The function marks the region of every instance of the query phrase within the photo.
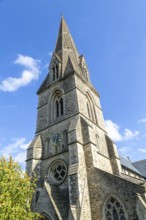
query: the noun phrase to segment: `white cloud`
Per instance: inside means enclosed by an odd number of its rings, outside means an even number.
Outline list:
[[[138,123],[141,123],[146,125],[146,118],[145,118],[138,120]]]
[[[14,138],[12,139],[12,143],[11,143],[5,147],[3,147],[1,151],[3,157],[4,155],[7,159],[10,156],[12,156],[14,160],[20,163],[23,163],[24,164],[26,157],[26,150],[28,147],[30,143],[30,142],[25,143],[27,142],[26,138],[22,137],[20,138]]]
[[[0,84],[0,90],[6,92],[13,92],[17,90],[21,87],[27,86],[29,84],[33,81],[37,80],[40,74],[40,60],[37,60],[33,58],[28,56],[18,55],[18,56],[14,63],[17,64],[21,65],[25,67],[25,70],[22,71],[21,76],[22,77],[17,78],[13,77],[9,77],[3,80]]]
[[[24,163],[26,159],[26,151],[19,153],[15,156],[14,157],[13,159],[19,163]]]
[[[137,131],[133,131],[129,129],[126,128],[123,133],[120,133],[120,129],[119,125],[118,125],[110,120],[106,120],[105,122],[107,131],[112,140],[116,142],[121,141],[125,141],[130,140],[138,136],[139,134],[139,132]]]
[[[140,152],[146,153],[146,149],[142,148],[138,149],[139,153]]]
[[[120,133],[119,132],[119,126],[115,123],[114,123],[110,120],[106,120],[105,122],[107,131],[109,135],[113,141],[121,141],[122,139],[122,137]]]
[[[132,131],[129,129],[125,129],[123,137],[123,140],[127,140],[132,139],[138,136],[139,135],[139,131]]]

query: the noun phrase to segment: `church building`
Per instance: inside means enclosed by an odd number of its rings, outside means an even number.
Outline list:
[[[103,112],[100,103],[100,96],[91,83],[88,68],[84,56],[79,54],[64,18],[62,17],[57,41],[55,49],[51,59],[48,73],[37,93],[38,97],[37,119],[37,123],[35,136],[27,151],[26,169],[29,176],[36,174],[38,179],[36,191],[32,203],[32,208],[34,212],[38,212],[42,214],[44,220],[146,220],[146,176],[133,165],[129,160],[119,156],[116,145],[109,137],[105,127],[105,122],[103,116]]]

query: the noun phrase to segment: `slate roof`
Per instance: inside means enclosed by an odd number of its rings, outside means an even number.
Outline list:
[[[134,168],[134,166],[130,161],[130,160],[121,156],[120,157],[121,165],[136,173],[142,176],[144,176],[138,169],[137,170],[135,166]]]
[[[146,159],[138,161],[137,161],[133,163],[134,167],[136,167],[146,178]]]

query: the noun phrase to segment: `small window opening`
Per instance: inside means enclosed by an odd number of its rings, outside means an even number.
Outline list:
[[[59,117],[59,103],[60,102],[56,101],[56,116]]]
[[[53,81],[54,81],[59,78],[59,68],[57,63],[55,63],[52,68],[53,74]]]
[[[60,102],[60,107],[61,115],[63,115],[63,99],[61,97]]]

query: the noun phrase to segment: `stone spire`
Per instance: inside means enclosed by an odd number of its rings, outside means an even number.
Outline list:
[[[60,59],[60,60],[62,64],[62,74],[63,76],[65,74],[65,70],[67,66],[68,62],[72,61],[72,65],[75,71],[80,74],[81,72],[80,68],[79,67],[79,54],[76,47],[74,42],[67,25],[65,20],[64,17],[62,17],[59,30],[56,46],[55,50],[55,54],[57,54]]]
[[[43,91],[54,81],[52,75],[52,67],[55,60],[57,60],[58,63],[59,61],[59,78],[61,78],[70,73],[71,72],[75,72],[81,76],[85,81],[90,83],[90,79],[87,65],[83,55],[80,56],[78,52],[74,42],[67,25],[63,16],[61,19],[61,21],[58,36],[55,49],[53,54],[52,57],[49,68],[49,72],[44,81],[40,87],[37,93],[38,94]]]

